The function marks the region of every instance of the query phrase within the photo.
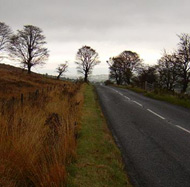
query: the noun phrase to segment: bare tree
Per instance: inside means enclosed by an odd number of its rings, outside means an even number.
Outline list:
[[[83,46],[83,47],[79,49],[76,56],[76,61],[77,59],[76,63],[78,66],[77,68],[79,73],[82,73],[84,76],[84,81],[87,82],[88,82],[88,76],[91,74],[94,67],[95,66],[99,64],[101,62],[98,59],[98,54],[95,50],[88,46]]]
[[[68,66],[68,62],[66,61],[65,63],[61,64],[58,65],[57,69],[56,69],[58,74],[57,79],[59,79],[63,73],[67,71]]]
[[[159,74],[159,83],[160,87],[166,89],[170,91],[173,91],[176,84],[179,79],[179,75],[180,69],[177,56],[175,53],[171,54],[169,54],[165,51],[164,50],[163,56],[159,59],[157,67],[157,70]]]
[[[110,71],[109,78],[115,80],[115,81],[117,85],[121,85],[123,82],[123,77],[122,66],[123,62],[121,58],[117,57],[112,57],[114,58],[110,58],[108,62],[107,60],[107,62],[109,66]]]
[[[143,64],[141,68],[140,68],[136,77],[132,79],[134,80],[132,81],[135,81],[135,84],[140,87],[144,89],[146,89],[146,85],[148,84],[153,86],[153,84],[154,86],[156,82],[157,84],[157,75],[156,68],[157,70],[156,66],[151,66]]]
[[[136,52],[128,51],[123,51],[121,54],[115,57],[109,59],[111,60],[107,61],[110,67],[109,66],[110,72],[110,78],[115,78],[117,84],[121,84],[124,82],[128,84],[131,84],[131,79],[134,73],[137,72],[141,64],[141,60],[142,61],[139,56]]]
[[[42,33],[42,30],[39,28],[35,26],[29,25],[25,25],[27,26],[24,26],[23,30],[18,30],[17,34],[16,34],[11,37],[9,47],[10,57],[16,58],[22,64],[24,68],[27,68],[29,74],[31,72],[31,68],[34,66],[39,65],[43,65],[48,58],[49,54],[48,49],[43,45],[47,43],[45,41],[45,37]]]
[[[178,52],[178,59],[180,63],[181,68],[181,72],[180,76],[182,79],[182,84],[183,86],[182,91],[185,92],[186,92],[186,90],[188,86],[188,84],[190,80],[190,36],[188,34],[184,34],[184,33],[180,35],[178,35],[178,36],[180,40],[179,44],[178,42],[179,47]]]
[[[7,47],[7,43],[8,44],[10,40],[10,36],[12,33],[12,31],[9,26],[2,22],[0,22],[0,52],[4,51]],[[3,57],[1,56],[0,56],[1,59]]]
[[[139,67],[140,67],[141,63],[142,60],[141,60],[139,56],[136,52],[128,51],[124,51],[119,55],[120,57],[123,61],[123,74],[124,80],[127,84],[131,84],[131,79],[134,72],[137,72]]]

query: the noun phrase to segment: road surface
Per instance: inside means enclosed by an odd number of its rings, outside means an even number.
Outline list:
[[[122,151],[128,174],[134,186],[141,187],[190,187],[190,110],[185,108],[173,105],[160,101],[145,97],[143,95],[135,93],[131,91],[119,88],[101,85],[96,85],[96,88],[102,108],[108,122],[110,128],[121,150]]]

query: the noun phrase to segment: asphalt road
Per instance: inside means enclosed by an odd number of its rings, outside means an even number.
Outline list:
[[[143,187],[190,187],[190,110],[160,101],[154,100],[128,90],[112,87],[100,85],[96,85],[96,88],[102,108],[108,122],[110,128],[122,152],[128,174],[134,186]]]

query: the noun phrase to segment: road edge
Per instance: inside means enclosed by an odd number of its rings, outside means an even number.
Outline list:
[[[94,86],[94,90],[97,97],[97,99],[99,103],[102,113],[103,114],[106,121],[108,127],[116,144],[121,152],[122,159],[124,164],[124,168],[126,172],[128,177],[129,177],[130,183],[135,187],[143,187],[143,182],[141,182],[139,175],[140,177],[140,175],[138,171],[133,167],[133,163],[131,161],[129,157],[123,155],[127,155],[127,153],[124,148],[121,142],[117,137],[115,131],[112,127],[113,126],[111,121],[107,118],[107,113],[100,98],[98,93],[97,88],[98,87]]]

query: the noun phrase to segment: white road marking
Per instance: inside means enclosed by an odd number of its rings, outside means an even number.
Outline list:
[[[165,118],[160,115],[149,109],[147,109],[147,110],[160,118],[164,120]]]
[[[138,102],[133,100],[133,102],[142,107],[143,105]]]
[[[190,131],[178,125],[175,126],[177,127],[184,131],[188,133],[190,133]]]
[[[151,110],[152,109],[147,109],[147,111],[148,111],[160,118],[164,120],[166,119],[162,116]],[[130,98],[124,95],[118,91],[114,89],[111,88],[111,89],[120,95],[129,100],[130,100]],[[190,131],[178,125],[175,125],[176,127],[190,134]],[[144,106],[140,103],[134,100],[131,101],[133,102],[142,107]]]
[[[130,98],[126,96],[123,96],[127,99],[130,100]]]

